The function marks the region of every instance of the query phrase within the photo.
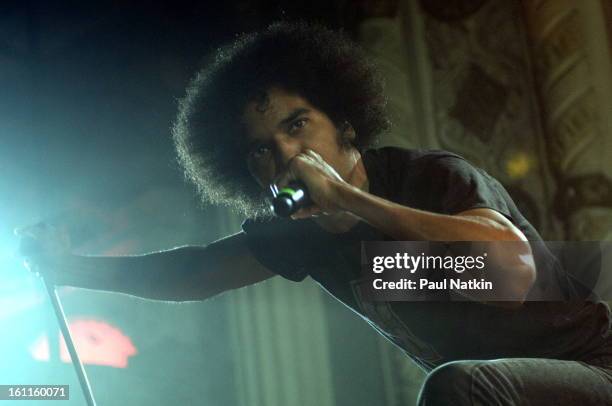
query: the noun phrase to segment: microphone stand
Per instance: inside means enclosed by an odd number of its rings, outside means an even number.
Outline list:
[[[86,373],[82,364],[79,358],[72,339],[63,309],[53,282],[43,277],[43,281],[51,303],[69,353],[83,393],[88,406],[96,406],[96,405]]]

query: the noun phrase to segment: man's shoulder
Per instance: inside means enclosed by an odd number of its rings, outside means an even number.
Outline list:
[[[432,173],[441,173],[470,170],[473,169],[472,165],[461,156],[450,151],[430,149],[410,149],[388,146],[365,151],[363,155],[365,164],[372,174],[377,173],[383,176],[397,175],[403,178],[407,177],[411,179],[426,176]]]
[[[465,159],[461,156],[452,152],[444,150],[432,149],[413,149],[390,146],[369,149],[364,152],[364,156],[369,159],[407,162],[412,163],[417,163],[421,161],[435,160],[443,158],[457,158],[463,160]]]

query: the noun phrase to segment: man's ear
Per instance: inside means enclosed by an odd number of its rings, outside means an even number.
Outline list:
[[[349,143],[353,143],[356,137],[356,133],[354,129],[351,124],[347,121],[345,121],[342,126],[342,138],[345,142]]]

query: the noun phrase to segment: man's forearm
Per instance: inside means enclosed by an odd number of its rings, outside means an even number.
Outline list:
[[[477,209],[458,215],[447,215],[419,210],[397,204],[350,186],[339,185],[339,205],[365,221],[385,234],[397,240],[412,241],[489,241],[492,252],[490,259],[494,264],[496,272],[491,277],[498,287],[500,297],[524,299],[535,279],[535,267],[530,246],[523,234],[499,213],[491,217],[488,209]]]
[[[123,293],[140,297],[161,300],[178,300],[188,294],[189,283],[193,278],[195,272],[200,272],[206,261],[206,247],[182,247],[170,250],[142,255],[114,257],[70,256],[63,259],[56,266],[56,284],[91,289]],[[206,295],[201,292],[201,297]]]
[[[396,240],[413,241],[516,241],[516,235],[494,221],[473,216],[459,216],[447,215],[424,211],[404,206],[378,197],[350,186],[341,186],[339,193],[340,206]]]

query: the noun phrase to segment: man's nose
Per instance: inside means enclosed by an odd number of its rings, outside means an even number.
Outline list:
[[[301,152],[302,147],[299,141],[293,138],[287,136],[279,135],[276,140],[276,155],[275,159],[277,168],[281,170],[281,171],[285,171],[287,167],[290,160]]]

